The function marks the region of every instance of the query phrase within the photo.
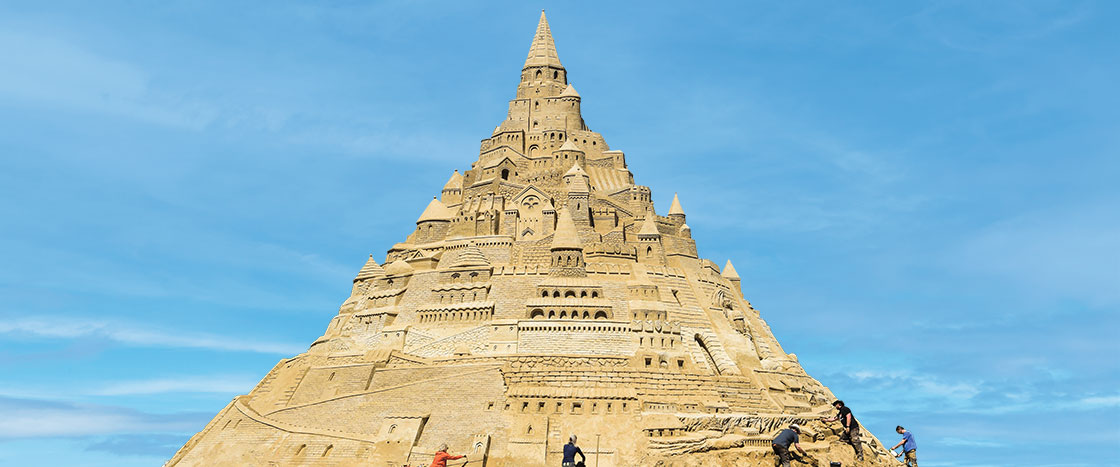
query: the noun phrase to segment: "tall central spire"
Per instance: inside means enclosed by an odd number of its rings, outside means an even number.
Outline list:
[[[558,55],[544,11],[542,10],[538,25],[524,68],[543,66],[549,66],[562,69],[563,67],[558,57]]]

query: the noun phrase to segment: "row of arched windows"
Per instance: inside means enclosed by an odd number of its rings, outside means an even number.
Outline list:
[[[570,313],[566,310],[550,310],[546,311],[538,308],[533,310],[530,315],[530,319],[608,319],[608,313],[604,310],[598,310],[593,313],[588,310],[572,310]]]
[[[483,310],[449,311],[448,312],[440,311],[429,311],[419,313],[419,318],[421,323],[475,320],[488,320],[492,318],[493,312],[488,308]]]
[[[553,256],[553,266],[560,267],[579,267],[583,265],[579,254],[560,254]]]
[[[554,298],[577,298],[577,292],[571,289],[563,291],[563,293],[558,289],[554,289],[550,290],[541,290],[541,298],[549,298],[550,296]],[[578,298],[599,298],[599,292],[596,290],[592,290],[589,295],[588,290],[582,290],[578,292]]]
[[[478,290],[468,291],[457,293],[439,293],[439,304],[449,303],[460,303],[481,300],[485,300],[487,297],[487,292],[484,288]]]

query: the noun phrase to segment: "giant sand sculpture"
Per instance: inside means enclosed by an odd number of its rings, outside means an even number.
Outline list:
[[[806,427],[802,443],[817,460],[856,465],[850,447],[837,441],[838,432],[816,420],[832,413],[833,393],[803,370],[794,354],[786,353],[756,309],[743,297],[736,269],[699,257],[681,204],[675,196],[665,216],[656,213],[649,187],[635,184],[624,154],[587,126],[581,115],[581,96],[569,82],[543,12],[507,116],[481,144],[478,158],[464,173],[455,172],[419,215],[414,233],[389,249],[383,264],[371,257],[354,278],[352,293],[307,352],[279,362],[247,395],[236,397],[166,463],[170,466],[256,465],[267,466],[333,465],[428,466],[438,445],[447,442],[452,453],[468,454],[469,466],[557,466],[568,435],[578,434],[589,466],[690,465],[773,465],[770,442],[776,431],[796,421]],[[896,465],[876,439],[864,432],[866,465]]]

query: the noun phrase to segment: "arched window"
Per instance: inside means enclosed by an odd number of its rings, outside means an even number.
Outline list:
[[[542,298],[548,298],[549,295],[547,290],[543,291],[542,292]]]
[[[553,74],[553,79],[558,79],[558,71],[554,71]]]
[[[580,298],[586,298],[587,296],[587,291],[581,291],[580,296]]]
[[[575,298],[575,292],[571,290],[565,291],[564,298]]]
[[[556,316],[556,314],[554,310],[550,310],[548,314],[548,318],[550,319],[554,319]]]
[[[537,70],[535,76],[535,77],[539,79],[542,75],[542,72],[539,70]]]
[[[544,311],[540,309],[535,309],[531,312],[530,319],[543,319],[544,317]]]
[[[647,249],[646,256],[648,257],[652,256],[652,246],[648,246]]]
[[[501,178],[504,180],[508,180],[509,172],[509,170],[507,169],[503,169],[501,172]]]
[[[591,295],[591,298],[598,298],[598,296],[599,296],[597,291],[593,291]]]
[[[607,319],[607,315],[605,311],[600,310],[595,313],[594,318],[595,319],[597,320],[602,319]]]
[[[560,292],[557,290],[553,292],[553,298],[559,298],[560,296]]]

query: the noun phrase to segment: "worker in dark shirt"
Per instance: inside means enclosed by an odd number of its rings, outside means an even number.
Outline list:
[[[800,427],[796,424],[791,424],[790,428],[782,430],[772,442],[772,448],[774,452],[779,458],[781,467],[790,467],[791,455],[789,449],[792,444],[803,456],[808,457],[808,454],[803,450],[799,444]]]
[[[568,444],[564,445],[563,452],[562,467],[576,467],[575,456],[577,453],[581,458],[581,462],[586,462],[586,457],[580,448],[576,444],[577,438],[575,434],[571,434]]]
[[[849,443],[853,448],[860,462],[864,460],[860,438],[860,431],[858,422],[852,414],[850,408],[846,407],[842,400],[837,400],[832,404],[838,411],[836,417],[820,419],[825,423],[839,420],[843,426],[845,431],[840,436],[841,441]]]

